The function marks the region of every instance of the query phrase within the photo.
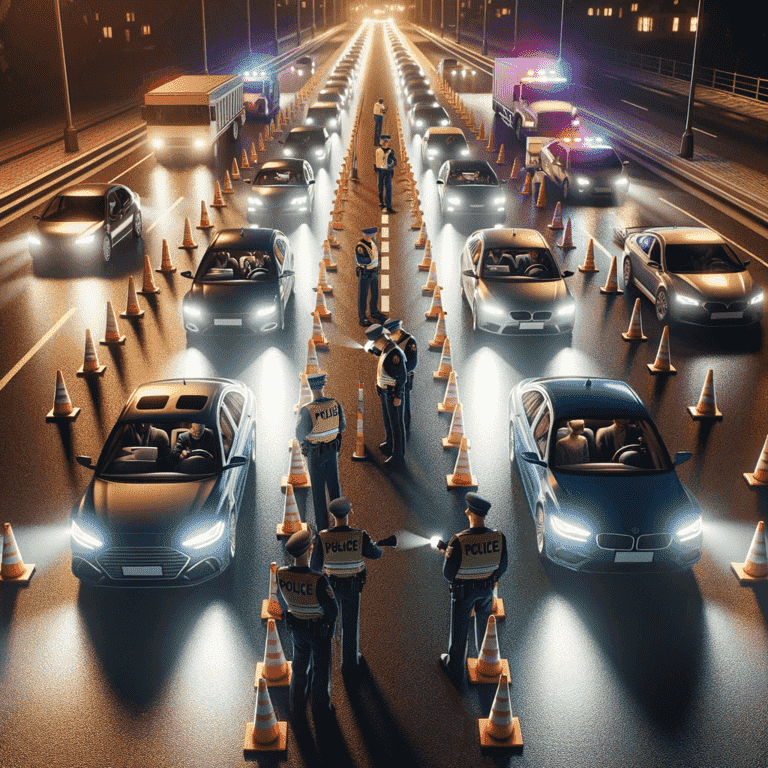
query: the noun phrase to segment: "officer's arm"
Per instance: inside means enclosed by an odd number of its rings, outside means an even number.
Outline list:
[[[506,538],[502,532],[502,549],[500,563],[498,569],[498,573],[499,577],[503,575],[507,569],[508,563],[508,556]]]
[[[404,393],[406,382],[407,384],[407,373],[405,363],[404,354],[396,354],[389,357],[389,361],[392,369],[389,374],[395,379],[394,391],[393,394],[395,398],[402,398]],[[396,357],[398,362],[393,362]]]
[[[374,560],[380,558],[383,554],[383,549],[375,543],[367,532],[363,532],[363,540],[362,553],[365,558]]]
[[[280,569],[278,569],[277,578],[278,582],[277,595],[278,602],[283,610],[284,611],[288,611],[288,605],[285,599],[282,591],[279,586],[280,573]]]
[[[339,415],[339,433],[341,434],[345,432],[347,427],[344,411],[342,404],[338,401]]]
[[[312,420],[309,411],[304,407],[302,407],[299,412],[297,419],[297,423],[295,433],[296,439],[300,442],[304,442],[312,430]]]
[[[355,251],[356,259],[358,263],[367,265],[371,263],[371,259],[366,249],[361,246],[357,246]]]
[[[323,557],[323,552],[322,541],[318,535],[310,559],[310,568],[318,572],[322,571]]]
[[[329,623],[334,623],[338,614],[338,607],[333,590],[327,578],[323,576],[318,581],[317,585],[318,599],[324,610],[324,618]]]
[[[410,339],[407,343],[405,349],[407,358],[409,362],[415,365],[417,360],[417,345],[414,339]]]
[[[461,546],[458,538],[455,534],[449,542],[443,566],[443,575],[449,582],[453,582],[459,569],[461,561]]]

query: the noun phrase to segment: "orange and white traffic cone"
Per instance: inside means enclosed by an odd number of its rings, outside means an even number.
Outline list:
[[[546,184],[546,180],[542,179],[541,183],[539,185],[539,189],[537,198],[535,203],[535,207],[539,208],[543,208],[547,206]]]
[[[441,299],[441,287],[437,285],[434,290],[431,304],[429,310],[425,314],[426,319],[437,319],[440,313],[448,314],[443,309]]]
[[[188,217],[185,216],[183,241],[179,248],[180,249],[193,249],[198,247],[198,245],[194,240],[192,234],[192,230],[190,221]]]
[[[414,247],[418,249],[425,248],[427,242],[426,229],[426,225],[422,222],[420,230],[418,240],[414,243]]]
[[[126,310],[119,315],[124,318],[128,318],[132,319],[137,318],[141,318],[146,313],[140,308],[135,288],[134,277],[131,274],[128,281],[127,303]]]
[[[521,168],[520,167],[520,161],[517,155],[513,160],[513,164],[510,173],[509,180],[512,181],[518,180]]]
[[[572,229],[571,216],[567,219],[563,236],[561,240],[557,242],[558,247],[564,250],[569,250],[575,248],[572,237]]]
[[[477,140],[480,141],[485,141],[485,133],[484,122],[480,119],[479,129],[477,132]]]
[[[491,154],[495,152],[495,148],[494,139],[493,133],[489,133],[486,147],[486,151]]]
[[[294,437],[291,444],[291,454],[289,470],[289,474],[281,478],[281,488],[285,489],[289,482],[295,488],[311,488],[311,483],[306,464],[298,442]]]
[[[621,334],[622,338],[627,342],[634,341],[647,341],[648,337],[644,335],[642,327],[642,322],[641,303],[639,298],[637,298],[634,305],[630,321],[629,327],[627,332]]]
[[[549,229],[554,230],[563,230],[563,225],[561,203],[557,201],[555,210],[552,221],[549,225],[547,225]]]
[[[525,177],[524,184],[520,192],[522,196],[530,196],[532,193],[532,174],[526,172]]]
[[[288,483],[286,489],[282,522],[277,524],[276,529],[276,535],[278,539],[285,538],[289,538],[293,533],[307,529],[307,525],[301,521],[299,512],[292,484]]]
[[[244,170],[250,168],[249,158],[248,157],[248,153],[244,147],[241,151],[240,167]]]
[[[432,260],[430,262],[430,266],[427,278],[427,282],[421,287],[422,292],[429,293],[433,292],[437,285],[436,261]]]
[[[447,487],[451,489],[463,487],[478,487],[477,478],[472,474],[469,457],[469,446],[466,438],[462,438],[453,474],[446,474]]]
[[[316,303],[315,308],[312,314],[317,313],[321,319],[326,319],[331,320],[332,314],[328,308],[326,302],[325,297],[321,289],[316,289]]]
[[[177,270],[172,261],[167,239],[163,239],[162,243],[161,260],[160,268],[155,271],[160,273],[171,274],[176,272]]]
[[[723,416],[722,412],[717,408],[713,374],[713,369],[709,369],[707,373],[704,385],[698,402],[696,406],[688,406],[687,410],[694,420],[722,420]]]
[[[331,246],[327,238],[323,243],[323,261],[326,271],[335,271],[337,268],[337,263],[333,261],[331,253]]]
[[[519,719],[512,716],[508,677],[503,674],[499,678],[498,687],[493,702],[489,718],[478,718],[478,724],[481,747],[509,748],[523,746],[523,739]]]
[[[294,412],[298,412],[303,406],[312,401],[312,394],[308,382],[307,374],[301,372],[300,377],[300,390],[298,403],[293,406]]]
[[[663,330],[656,358],[654,364],[646,364],[651,374],[676,374],[676,369],[672,366],[670,358],[669,341],[669,330],[667,325]]]
[[[272,751],[285,751],[287,747],[287,736],[288,726],[287,721],[278,721],[269,694],[266,680],[262,678],[258,682],[257,698],[253,722],[247,723],[245,733],[243,748],[244,753]]]
[[[212,203],[212,207],[219,208],[227,207],[227,204],[224,199],[219,181],[218,180],[215,182],[214,193],[214,199]]]
[[[81,409],[73,407],[61,370],[57,370],[54,403],[52,410],[47,413],[46,422],[54,422],[60,420],[64,420],[73,421],[77,419]]]
[[[586,273],[592,273],[600,271],[596,267],[594,257],[594,241],[592,237],[590,237],[588,243],[584,263],[578,267],[579,271]]]
[[[465,438],[463,426],[462,409],[462,404],[458,402],[454,408],[449,429],[449,433],[446,438],[442,438],[441,443],[444,449],[460,447],[462,439]],[[467,440],[468,448],[471,443]]]
[[[445,315],[444,311],[439,313],[434,338],[428,342],[429,347],[433,349],[438,349],[442,350],[443,342],[446,340]]]
[[[270,566],[269,589],[268,598],[262,601],[261,614],[262,621],[272,619],[279,620],[283,618],[283,612],[278,600],[277,591],[277,566],[276,562],[272,562]]]
[[[319,315],[316,311],[312,313],[313,319],[313,330],[311,339],[316,348],[328,349],[329,343],[327,338],[324,333],[322,323]]]
[[[252,140],[249,151],[249,161],[251,165],[256,165],[258,162],[258,155],[255,144]]]
[[[82,366],[77,372],[77,377],[86,377],[96,375],[102,375],[106,369],[106,365],[100,365],[90,329],[86,329],[85,336],[85,343],[84,358]]]
[[[324,260],[321,259],[319,263],[319,273],[318,284],[315,290],[322,290],[323,293],[332,293],[333,287],[328,282]]]
[[[259,133],[258,140],[258,151],[261,152],[265,152],[266,148],[264,140],[264,135],[263,133]]]
[[[424,253],[423,257],[421,261],[417,266],[418,271],[429,271],[433,260],[432,258],[431,243],[428,239],[425,245]]]
[[[758,580],[765,581],[768,577],[768,559],[766,555],[766,542],[764,526],[764,521],[759,521],[744,563],[731,563],[731,566],[741,583]]]
[[[338,240],[333,232],[332,222],[329,222],[327,230],[327,239],[329,244],[331,248],[340,248],[342,243]]]
[[[357,417],[356,440],[355,449],[352,455],[353,461],[362,461],[367,459],[367,456],[364,439],[364,388],[362,380],[358,387],[358,402]]]
[[[233,157],[232,161],[231,172],[231,180],[240,180],[241,176],[237,161],[237,159]]]
[[[455,371],[450,372],[443,401],[436,406],[439,413],[452,412],[459,403],[458,385],[457,380],[457,375]]]
[[[4,526],[2,557],[0,568],[0,582],[5,583],[28,583],[35,568],[35,564],[25,564],[20,554],[16,540],[12,530],[11,524],[6,522]]]
[[[503,143],[500,146],[496,163],[498,165],[506,165],[505,158],[505,147]]]
[[[99,341],[101,345],[121,345],[125,343],[126,337],[120,334],[117,323],[117,319],[114,310],[110,301],[107,301],[106,326],[105,337]]]
[[[447,379],[452,371],[452,367],[450,347],[450,342],[448,338],[446,338],[443,344],[442,352],[438,370],[433,373],[433,379]]]
[[[319,373],[320,368],[316,350],[316,346],[313,340],[311,338],[308,342],[307,356],[304,374],[309,375]]]
[[[142,289],[138,293],[142,295],[151,295],[158,294],[160,290],[155,283],[148,255],[145,253],[144,258]]]
[[[413,220],[411,226],[411,230],[419,230],[423,227],[423,223],[422,212],[418,206],[418,202],[417,198],[414,202],[414,209],[412,212],[412,216]]]
[[[332,226],[333,230],[340,231],[345,229],[345,226],[341,220],[341,212],[337,210],[332,212]]]
[[[471,683],[494,683],[498,681],[500,675],[504,674],[507,678],[511,678],[508,661],[501,658],[498,641],[496,618],[492,615],[489,617],[481,649],[477,658],[467,658],[468,678]]]
[[[616,256],[613,255],[605,285],[599,288],[600,294],[619,295],[623,294],[623,290],[618,288],[617,275],[617,261]]]
[[[289,687],[292,671],[292,663],[286,660],[274,619],[269,619],[267,623],[267,633],[264,657],[264,662],[257,662],[256,666],[254,686],[258,687],[260,679],[264,679],[269,687]]]
[[[497,622],[506,618],[505,606],[504,605],[504,600],[498,596],[498,583],[495,583],[493,590],[493,602],[492,613]]]
[[[225,170],[224,184],[222,190],[223,194],[234,194],[234,190],[231,178],[228,170]]]
[[[196,229],[205,230],[213,228],[213,225],[210,220],[205,200],[201,200],[201,212],[200,223],[196,227]]]
[[[768,437],[767,437],[757,464],[753,473],[742,473],[749,486],[764,486],[768,485]]]

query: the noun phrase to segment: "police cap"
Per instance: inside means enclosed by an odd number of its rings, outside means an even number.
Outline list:
[[[368,228],[363,228],[361,231],[364,235],[370,237],[378,233],[378,228],[376,227],[370,227]]]
[[[372,342],[376,340],[384,333],[385,329],[382,325],[378,324],[374,324],[366,329],[365,333],[368,339]]]
[[[398,319],[389,319],[383,323],[384,328],[391,333],[401,329],[402,327],[402,321]]]
[[[313,374],[307,374],[307,379],[310,389],[314,391],[322,390],[326,384],[327,376],[327,372],[323,371],[319,371]]]
[[[487,514],[491,506],[491,502],[479,494],[474,492],[468,492],[465,497],[465,499],[468,509],[474,514],[483,517]]]
[[[349,499],[345,497],[341,497],[331,501],[328,508],[335,518],[345,518],[349,513],[352,505]]]
[[[380,140],[383,141],[389,141],[391,138],[391,136],[382,134],[380,137]]]
[[[309,549],[314,540],[314,534],[311,528],[299,531],[291,535],[286,544],[286,552],[293,557],[299,557],[306,553]]]

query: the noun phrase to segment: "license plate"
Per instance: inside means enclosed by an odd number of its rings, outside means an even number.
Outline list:
[[[163,577],[162,565],[149,565],[147,566],[122,566],[122,573],[124,577],[133,577],[137,576],[142,577]]]
[[[214,326],[242,326],[242,319],[238,318],[237,319],[219,318],[214,318]]]
[[[611,188],[607,187],[595,187],[594,190],[595,193],[607,193],[611,192]]]
[[[743,319],[743,311],[736,311],[732,312],[715,312],[711,313],[711,320],[718,320]]]
[[[521,330],[541,330],[545,327],[543,322],[521,322],[519,326]]]
[[[645,563],[653,561],[653,551],[641,552],[633,551],[624,552],[620,551],[615,553],[615,558],[614,562],[619,563]]]

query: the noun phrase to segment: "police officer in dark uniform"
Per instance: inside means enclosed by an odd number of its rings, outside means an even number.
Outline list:
[[[301,408],[297,416],[296,438],[301,444],[303,453],[307,458],[308,469],[311,481],[315,519],[318,528],[326,528],[328,524],[326,489],[331,500],[341,495],[338,465],[338,455],[341,444],[342,434],[346,429],[346,422],[343,408],[339,401],[325,396],[324,391],[327,375],[324,370],[307,376],[313,399]]]
[[[294,558],[294,565],[280,567],[277,572],[278,600],[286,611],[286,621],[292,635],[293,647],[293,668],[290,685],[290,709],[295,718],[302,716],[305,710],[307,694],[311,683],[311,705],[315,721],[332,713],[330,698],[331,645],[338,609],[333,591],[326,576],[309,568],[309,562],[315,537],[310,528],[293,534],[286,543],[286,552]]]
[[[377,227],[361,229],[363,235],[358,241],[355,249],[356,271],[358,279],[358,313],[360,326],[371,326],[371,321],[366,318],[366,301],[370,292],[369,308],[371,316],[381,323],[388,319],[378,310],[379,290],[379,255],[376,243],[372,238],[378,231]]]
[[[375,325],[365,330],[369,341],[364,349],[378,357],[376,389],[381,401],[385,433],[385,442],[379,445],[383,453],[388,457],[384,463],[389,465],[399,463],[404,459],[405,450],[404,427],[404,413],[403,400],[407,383],[407,374],[405,356],[401,349],[390,339],[383,326]]]
[[[384,551],[374,542],[366,531],[350,527],[347,521],[352,503],[346,498],[342,497],[332,500],[328,508],[335,519],[335,526],[319,532],[320,544],[313,552],[311,565],[315,570],[321,570],[329,579],[341,611],[342,647],[341,672],[353,672],[358,666],[360,660],[359,645],[359,623],[360,597],[367,573],[363,558],[379,559]]]
[[[404,420],[406,437],[410,435],[411,409],[411,396],[417,363],[417,344],[415,338],[402,328],[402,320],[390,319],[382,324],[388,332],[392,341],[405,353],[406,360],[407,382],[404,400]]]
[[[389,144],[391,137],[383,134],[380,138],[380,145],[375,152],[375,168],[378,175],[378,191],[380,206],[381,210],[393,214],[397,212],[392,207],[392,181],[397,160],[393,150]]]
[[[493,587],[507,569],[507,551],[506,538],[502,532],[485,527],[485,518],[491,506],[490,502],[477,493],[469,492],[465,496],[467,507],[465,511],[471,527],[453,536],[446,547],[443,575],[451,584],[451,612],[449,652],[441,655],[441,664],[454,679],[460,679],[464,669],[468,631],[471,611],[475,609],[475,640],[478,651],[493,607]]]

